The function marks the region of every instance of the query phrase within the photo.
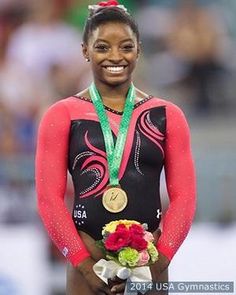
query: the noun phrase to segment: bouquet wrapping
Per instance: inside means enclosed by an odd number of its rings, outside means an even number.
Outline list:
[[[117,220],[109,223],[104,226],[102,232],[103,239],[97,242],[97,246],[102,249],[106,258],[98,261],[94,266],[94,271],[101,279],[107,283],[107,279],[111,279],[117,277],[123,280],[129,279],[132,282],[149,282],[152,280],[149,266],[158,260],[158,252],[154,244],[154,237],[152,233],[147,230],[147,225],[133,220]],[[125,294],[127,294],[126,290]]]

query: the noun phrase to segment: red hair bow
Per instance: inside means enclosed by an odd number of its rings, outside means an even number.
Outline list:
[[[104,7],[111,6],[118,6],[119,4],[117,1],[113,0],[114,1],[110,0],[112,1],[106,1],[105,3],[105,1],[97,3],[97,5]]]

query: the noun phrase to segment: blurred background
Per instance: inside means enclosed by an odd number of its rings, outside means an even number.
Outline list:
[[[135,82],[140,88],[151,94],[174,102],[184,110],[191,128],[193,152],[196,163],[198,183],[198,208],[194,224],[188,237],[171,263],[169,279],[183,281],[234,280],[236,276],[235,264],[236,258],[235,249],[236,239],[236,199],[234,186],[236,182],[236,138],[235,134],[236,86],[236,0],[137,0],[119,1],[129,8],[140,27],[143,51],[136,73]],[[34,159],[37,128],[41,117],[47,107],[56,101],[74,94],[88,86],[91,80],[91,73],[81,54],[81,37],[88,4],[95,4],[97,1],[61,0],[0,0],[0,295],[58,295],[65,294],[65,261],[49,240],[37,215],[34,181]],[[163,179],[163,202],[167,200]],[[68,192],[69,200],[74,195],[69,187]]]

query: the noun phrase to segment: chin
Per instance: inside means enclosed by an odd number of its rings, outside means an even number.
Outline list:
[[[112,86],[117,86],[127,83],[129,81],[131,81],[131,77],[122,78],[114,77],[115,78],[104,79],[103,82],[104,83],[109,86],[109,85]]]

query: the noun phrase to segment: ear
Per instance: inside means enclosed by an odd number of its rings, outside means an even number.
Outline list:
[[[138,44],[137,51],[137,59],[138,59],[141,53],[142,47],[141,49],[141,44],[143,43],[139,42]]]
[[[90,59],[89,57],[88,46],[86,43],[81,43],[82,48],[82,52],[84,57],[86,60],[86,61]]]

